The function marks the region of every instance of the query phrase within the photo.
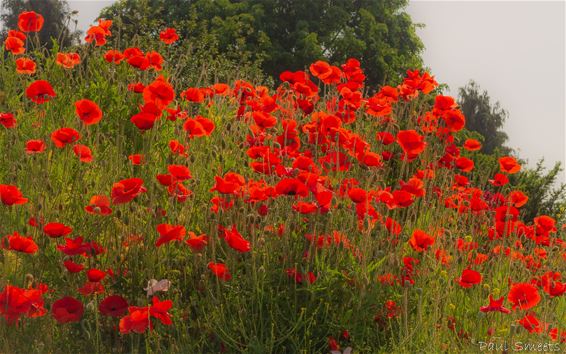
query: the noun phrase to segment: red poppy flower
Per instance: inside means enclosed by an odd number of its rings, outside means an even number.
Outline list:
[[[509,183],[509,180],[507,176],[503,174],[497,173],[496,173],[493,179],[490,179],[489,181],[492,185],[497,186],[503,186]]]
[[[236,173],[228,172],[223,178],[215,175],[215,179],[216,183],[210,190],[210,192],[217,191],[222,194],[234,194],[238,192],[241,188],[246,183],[244,177]]]
[[[189,133],[190,138],[196,137],[209,136],[215,128],[214,123],[210,120],[201,116],[197,116],[193,119],[187,119],[182,128]]]
[[[153,328],[152,324],[150,320],[149,307],[140,307],[130,306],[128,309],[128,315],[120,319],[119,326],[120,333],[127,334],[132,332],[139,333],[144,333],[149,327],[149,329]]]
[[[11,250],[28,254],[33,254],[38,251],[38,247],[31,236],[29,237],[21,236],[18,232],[14,232],[12,235],[8,235],[2,238],[0,244],[4,249]]]
[[[173,88],[167,81],[164,77],[160,76],[150,84],[144,88],[143,93],[144,103],[150,103],[148,102],[154,103],[160,110],[166,107],[175,99],[175,92]]]
[[[124,58],[124,55],[118,50],[108,50],[104,55],[104,59],[109,63],[120,64]]]
[[[212,272],[215,276],[224,281],[229,281],[232,277],[228,269],[225,264],[221,263],[217,263],[211,262],[209,264],[208,262],[208,267]]]
[[[159,117],[153,114],[144,112],[139,112],[141,113],[136,114],[130,118],[130,120],[139,130],[144,131],[151,129],[152,129],[156,121]]]
[[[309,192],[308,188],[304,183],[297,179],[293,178],[286,178],[279,181],[275,188],[276,192],[280,195],[294,195],[303,197],[307,196]]]
[[[66,260],[68,261],[64,261],[64,265],[67,270],[71,273],[76,273],[81,272],[84,268],[84,266],[80,264],[78,264],[70,260]]]
[[[473,285],[481,283],[482,279],[482,277],[480,273],[476,271],[469,269],[465,269],[462,273],[461,277],[457,279],[457,281],[461,287],[466,288],[471,288]]]
[[[25,53],[25,42],[24,44],[25,36],[23,40],[17,37],[12,36],[8,36],[5,41],[4,43],[5,47],[6,50],[11,52],[14,55],[19,55]]]
[[[461,111],[457,110],[451,110],[444,112],[444,113],[442,117],[447,127],[450,132],[457,132],[463,129],[465,125],[465,118]]]
[[[133,165],[142,165],[144,162],[144,155],[142,154],[132,154],[134,155],[129,155],[128,158],[130,160]]]
[[[495,311],[507,314],[511,312],[512,311],[508,309],[503,306],[504,298],[504,297],[499,298],[501,299],[495,300],[491,294],[489,296],[489,305],[480,307],[480,311],[483,312],[493,312]]]
[[[19,14],[18,21],[18,25],[19,29],[23,32],[39,32],[44,24],[44,19],[42,15],[37,13],[33,11],[26,11],[28,12],[23,12]]]
[[[140,194],[146,192],[147,190],[143,185],[143,180],[139,178],[131,178],[129,179],[125,179],[113,184],[111,193],[112,199],[112,204],[121,204],[126,203],[131,201]]]
[[[153,69],[156,71],[161,71],[164,60],[160,53],[153,51],[146,53],[146,57],[148,62],[148,67],[149,69]]]
[[[24,74],[31,75],[35,73],[36,71],[36,64],[33,60],[26,58],[18,58],[16,61],[16,72],[19,74]]]
[[[79,322],[83,316],[84,310],[83,304],[78,300],[72,297],[67,296],[54,302],[52,306],[51,311],[52,315],[57,322],[61,324],[75,322]]]
[[[510,174],[514,174],[520,171],[521,170],[521,166],[517,161],[515,158],[508,156],[506,157],[501,157],[499,160],[500,168],[501,172],[507,173]]]
[[[62,67],[67,69],[71,69],[75,66],[79,64],[80,64],[81,60],[79,54],[77,53],[57,53],[56,60],[56,64]]]
[[[512,206],[516,208],[519,208],[523,206],[528,202],[529,198],[523,192],[515,190],[509,193],[508,199]]]
[[[185,242],[191,249],[194,252],[198,252],[202,250],[208,243],[208,236],[204,234],[202,234],[198,236],[193,232],[189,232],[189,237]]]
[[[32,83],[26,88],[25,93],[28,98],[34,102],[38,104],[42,104],[49,101],[54,97],[56,97],[56,94],[53,89],[49,82],[44,80],[37,80]]]
[[[0,125],[3,125],[6,129],[10,129],[15,127],[17,122],[12,113],[0,113]]]
[[[17,186],[0,184],[0,199],[4,205],[8,205],[9,206],[14,205],[18,205],[27,203],[28,199],[23,197],[23,195]]]
[[[414,130],[404,130],[398,132],[397,137],[397,141],[410,160],[423,152],[426,146],[426,142],[424,142],[424,137],[420,135]]]
[[[529,283],[516,283],[512,285],[512,286],[508,294],[508,301],[513,304],[513,309],[518,307],[522,310],[527,310],[536,306],[540,302],[541,298],[540,294],[535,286]]]
[[[177,181],[184,181],[192,178],[189,168],[183,165],[169,165],[168,167],[168,171],[173,178]]]
[[[73,146],[73,150],[75,154],[79,158],[81,162],[88,163],[92,162],[93,159],[92,152],[89,147],[79,144],[77,144]]]
[[[94,102],[88,99],[82,99],[75,102],[75,111],[80,120],[87,125],[97,124],[102,118],[102,112],[98,105]]]
[[[65,127],[59,129],[55,131],[51,134],[51,139],[55,146],[59,148],[63,148],[67,145],[75,142],[80,139],[80,134],[76,130],[72,128]]]
[[[85,209],[88,213],[98,215],[109,215],[112,213],[112,209],[110,207],[110,202],[109,198],[103,195],[94,195],[90,200],[89,205],[86,206]]]
[[[99,282],[103,280],[106,277],[107,273],[98,269],[96,269],[92,268],[94,269],[89,269],[87,272],[87,277],[89,282]]]
[[[434,244],[435,240],[434,238],[423,231],[416,228],[413,233],[411,238],[409,239],[409,243],[414,250],[418,252],[424,252]]]
[[[470,151],[477,151],[481,149],[482,147],[481,143],[478,140],[474,139],[467,139],[464,143],[463,147],[467,150]]]
[[[190,102],[196,103],[200,103],[204,101],[205,97],[202,90],[198,88],[194,87],[191,87],[182,92],[180,96]]]
[[[127,312],[128,306],[127,301],[122,297],[118,295],[112,295],[107,297],[101,301],[98,308],[100,313],[105,316],[115,317],[119,317],[123,315]]]
[[[470,159],[465,157],[459,157],[455,162],[455,166],[459,169],[464,172],[471,172],[474,168],[474,164],[473,160]]]
[[[70,227],[64,224],[56,222],[52,222],[45,225],[44,224],[43,232],[48,236],[52,238],[57,238],[68,235],[74,230]]]
[[[517,322],[524,327],[529,333],[541,333],[545,331],[547,326],[544,322],[540,321],[535,315],[534,313],[530,312],[529,312],[522,318]]]
[[[241,234],[237,230],[234,224],[230,230],[226,229],[223,230],[223,236],[221,236],[231,248],[241,253],[245,253],[251,251],[251,246],[249,241],[245,240]]]
[[[157,226],[157,230],[160,235],[155,244],[156,247],[160,247],[162,245],[173,241],[177,241],[181,242],[186,234],[186,230],[184,226],[180,225],[161,224]]]
[[[150,307],[150,315],[155,318],[159,320],[162,324],[167,325],[171,325],[172,321],[170,315],[168,311],[172,306],[173,304],[171,300],[160,301],[155,295],[152,299],[152,303]]]
[[[173,28],[167,28],[161,32],[160,33],[159,37],[162,42],[168,45],[169,45],[175,42],[179,39],[179,37],[175,29]]]
[[[31,318],[39,317],[44,315],[48,312],[44,307],[44,303],[43,294],[47,292],[49,288],[44,284],[39,284],[36,288],[22,289],[8,284],[1,293],[0,291],[0,315],[4,316],[8,324],[14,324],[18,322],[20,317],[24,316]]]

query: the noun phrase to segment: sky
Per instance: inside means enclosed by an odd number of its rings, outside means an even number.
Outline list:
[[[565,25],[566,1],[445,1],[411,0],[407,9],[414,22],[426,25],[417,31],[426,48],[423,54],[424,61],[438,81],[449,85],[451,95],[457,95],[458,88],[463,86],[472,78],[482,89],[487,90],[492,99],[499,102],[509,113],[504,129],[510,137],[507,145],[518,151],[519,156],[528,160],[531,167],[544,156],[546,166],[551,168],[557,160],[565,164],[566,154],[566,63],[565,58],[566,32]],[[69,4],[73,10],[78,10],[78,29],[86,30],[102,9],[116,1],[110,0],[70,0]],[[562,182],[566,182],[566,170],[562,175]]]

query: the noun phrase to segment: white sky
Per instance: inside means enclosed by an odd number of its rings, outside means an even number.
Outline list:
[[[520,156],[529,160],[530,166],[544,156],[547,166],[552,166],[557,160],[565,164],[566,148],[566,96],[565,47],[566,43],[565,16],[566,7],[564,1],[432,1],[412,0],[407,10],[415,23],[425,23],[425,28],[419,29],[418,33],[426,47],[423,57],[425,62],[439,82],[448,83],[451,95],[457,95],[457,89],[473,79],[510,113],[504,129],[510,137],[508,145],[518,151]],[[71,0],[68,5],[79,11],[79,29],[85,30],[103,8],[116,0]],[[564,173],[562,181],[566,181]]]

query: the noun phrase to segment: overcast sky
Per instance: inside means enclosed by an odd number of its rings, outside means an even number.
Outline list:
[[[448,83],[451,95],[457,95],[457,89],[473,79],[510,113],[504,129],[510,137],[508,145],[518,151],[520,156],[529,160],[530,166],[544,156],[547,166],[551,166],[557,161],[565,162],[566,150],[566,93],[565,50],[566,38],[564,1],[449,1],[411,1],[407,10],[415,22],[426,25],[418,33],[426,47],[423,57],[425,62],[439,82]],[[79,11],[79,28],[85,30],[102,8],[114,2],[113,0],[70,0],[70,7]],[[566,181],[566,171],[562,176],[562,181]]]

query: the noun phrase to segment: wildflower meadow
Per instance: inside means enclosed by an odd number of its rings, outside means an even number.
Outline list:
[[[475,157],[483,142],[465,130],[466,118],[453,97],[447,96],[431,72],[409,67],[400,85],[367,87],[364,71],[356,57],[339,64],[317,61],[301,71],[283,71],[275,82],[262,82],[236,71],[221,81],[212,73],[183,70],[192,57],[169,59],[179,38],[176,28],[155,28],[155,41],[111,47],[109,39],[120,31],[109,18],[88,29],[84,46],[44,49],[36,38],[45,21],[40,13],[22,12],[17,27],[9,30],[0,54],[0,343],[0,353],[466,353],[505,345],[511,351],[560,352],[566,350],[566,254],[565,229],[552,214],[524,220],[521,209],[531,197],[507,182],[523,168],[515,156],[498,156],[496,169]]]

